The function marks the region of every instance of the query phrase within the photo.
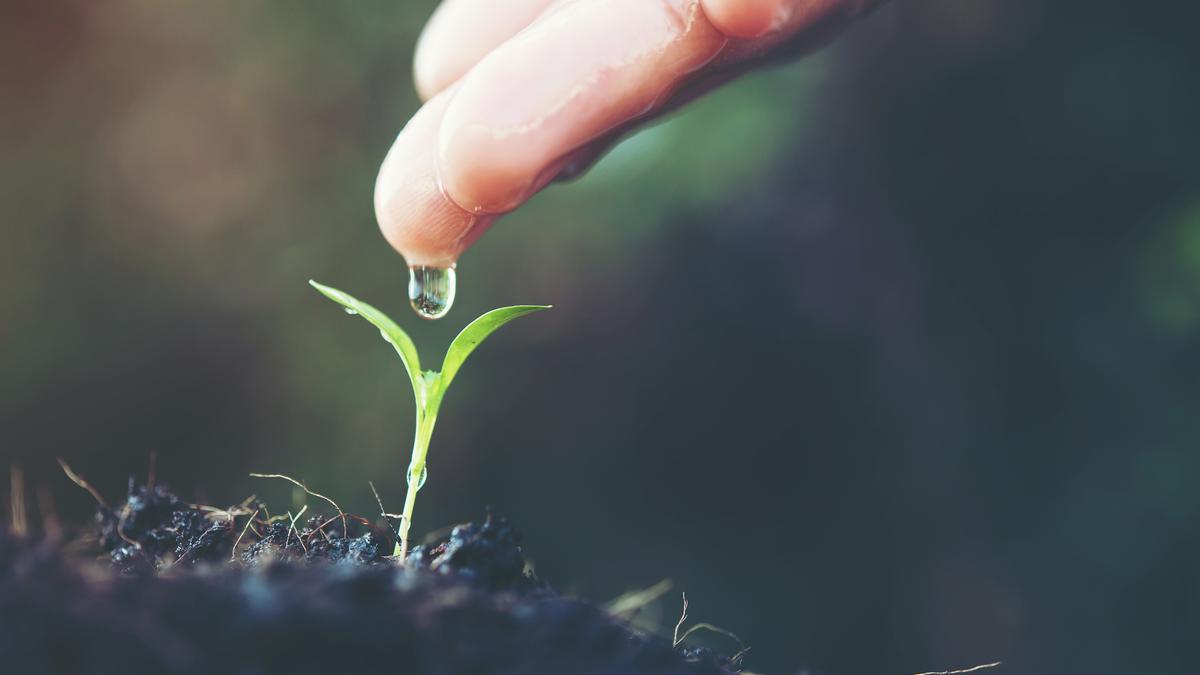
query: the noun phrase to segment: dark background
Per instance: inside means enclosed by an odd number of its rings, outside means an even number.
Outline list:
[[[581,182],[551,189],[502,223],[460,262],[459,305],[439,324],[419,323],[405,305],[405,267],[376,232],[371,199],[375,171],[395,134],[418,104],[411,87],[411,50],[433,2],[119,2],[6,6],[0,25],[0,464],[24,467],[35,522],[49,502],[64,521],[86,522],[90,498],[63,479],[53,460],[62,455],[113,499],[156,451],[159,477],[194,498],[227,505],[252,493],[290,505],[290,490],[246,477],[249,471],[288,472],[360,513],[374,513],[368,478],[398,511],[413,424],[411,390],[390,347],[304,284],[312,276],[393,312],[432,362],[469,318],[496,305],[548,301],[557,309],[510,325],[476,353],[446,398],[415,520],[418,533],[476,517],[490,504],[519,523],[539,573],[560,589],[599,601],[671,577],[676,587],[660,608],[668,630],[686,589],[693,619],[721,624],[750,643],[749,668],[770,673],[909,673],[1005,660],[1004,673],[1194,673],[1200,618],[1200,413],[1200,48],[1188,3],[895,1],[807,61],[749,77],[624,143]]]

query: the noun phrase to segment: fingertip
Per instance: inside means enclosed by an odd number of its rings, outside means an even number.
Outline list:
[[[493,218],[468,212],[460,207],[443,192],[437,177],[435,148],[438,126],[452,91],[447,91],[436,96],[415,115],[400,133],[382,164],[376,182],[374,200],[376,215],[381,232],[387,241],[412,265],[428,265],[445,266],[453,263],[463,251],[489,225]]]
[[[419,41],[417,51],[417,56],[414,60],[413,73],[414,86],[419,98],[423,102],[429,101],[442,87],[443,78],[440,72],[436,69],[436,65],[420,57],[421,47]]]
[[[780,25],[785,18],[786,4],[785,0],[701,0],[705,15],[717,30],[730,37],[748,39],[761,37]]]

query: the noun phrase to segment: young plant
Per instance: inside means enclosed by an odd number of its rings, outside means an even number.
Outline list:
[[[441,371],[421,370],[418,353],[412,340],[401,328],[381,311],[341,291],[310,280],[310,284],[325,296],[342,305],[348,313],[359,315],[380,330],[381,336],[392,345],[402,361],[412,383],[416,407],[416,428],[411,460],[407,473],[407,491],[398,533],[400,541],[395,552],[401,562],[406,558],[408,549],[408,537],[417,492],[424,485],[426,474],[426,460],[431,437],[444,394],[467,358],[482,341],[503,325],[521,316],[550,308],[544,305],[521,305],[498,308],[481,315],[465,327],[452,341],[443,360]]]

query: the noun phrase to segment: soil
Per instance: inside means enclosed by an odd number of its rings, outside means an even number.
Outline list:
[[[422,675],[552,674],[557,675],[714,675],[738,672],[730,661],[706,650],[675,648],[668,639],[636,632],[594,604],[561,597],[527,570],[519,534],[505,519],[489,514],[482,523],[456,526],[444,540],[413,548],[404,567],[389,557],[395,543],[388,523],[340,513],[303,518],[270,517],[264,504],[251,501],[226,510],[187,504],[163,486],[131,485],[125,503],[113,508],[100,505],[90,552],[80,553],[58,543],[32,541],[0,530],[0,672],[15,675],[127,674],[335,675],[377,672]]]

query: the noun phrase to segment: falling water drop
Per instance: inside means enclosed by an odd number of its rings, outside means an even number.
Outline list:
[[[439,319],[449,311],[454,301],[456,289],[456,273],[453,266],[444,267],[428,266],[411,266],[408,292],[411,305],[418,315],[426,319]]]
[[[349,307],[344,307],[344,312],[349,315],[357,315],[358,311]]]
[[[427,480],[428,474],[428,469],[425,465],[422,469],[421,477],[416,489],[418,490],[423,487]],[[406,482],[411,488],[411,472],[406,472]]]

